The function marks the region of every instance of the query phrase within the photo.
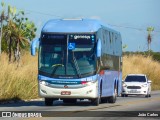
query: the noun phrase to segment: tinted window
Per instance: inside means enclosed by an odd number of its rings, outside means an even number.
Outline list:
[[[44,75],[50,77],[60,77],[64,76],[75,77],[75,78],[84,76],[83,77],[95,74],[96,66],[96,44],[94,44],[95,39],[95,35],[72,35],[54,34],[42,34],[40,45],[39,54],[39,74]],[[70,39],[68,39],[68,36],[70,36]]]
[[[127,76],[125,80],[125,82],[146,82],[145,76]]]

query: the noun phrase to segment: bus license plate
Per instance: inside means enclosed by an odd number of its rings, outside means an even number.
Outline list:
[[[61,95],[71,95],[71,91],[63,91],[62,90]]]

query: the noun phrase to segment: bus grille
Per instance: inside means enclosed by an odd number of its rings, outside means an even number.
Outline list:
[[[141,87],[139,86],[129,86],[126,88],[131,89],[141,89]]]

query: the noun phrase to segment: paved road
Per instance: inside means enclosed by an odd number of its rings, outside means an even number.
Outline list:
[[[48,116],[59,116],[66,117],[65,120],[75,119],[75,118],[76,117],[67,117],[70,116],[79,116],[77,117],[76,118],[77,120],[82,119],[82,117],[85,117],[85,119],[93,120],[102,119],[102,120],[107,118],[105,117],[108,116],[114,116],[106,119],[109,119],[114,120],[118,117],[118,119],[125,119],[122,117],[124,117],[128,115],[135,116],[135,114],[138,118],[136,119],[160,119],[160,91],[153,91],[152,93],[152,97],[150,98],[146,98],[143,96],[135,96],[123,97],[119,97],[117,98],[117,102],[115,104],[105,103],[106,104],[101,104],[98,106],[92,106],[89,101],[79,101],[75,104],[65,104],[61,101],[55,101],[52,106],[44,106],[44,104],[43,99],[36,100],[34,101],[22,102],[6,104],[0,105],[0,111],[18,111],[22,113],[22,111],[37,111],[35,112],[45,111],[44,114],[46,114],[46,112]],[[143,115],[147,114],[146,115],[147,117],[138,117],[139,114]],[[58,117],[55,118],[60,120],[62,119],[64,120],[64,118]],[[41,117],[43,118],[37,118],[43,120],[45,120],[49,118],[45,118]],[[154,117],[149,117],[147,115],[153,115]],[[8,120],[10,118],[0,118],[1,119],[6,119]],[[136,118],[132,117],[131,116],[130,120]],[[134,112],[132,113],[132,111],[140,111],[138,112]],[[29,119],[36,119],[34,118],[26,118]],[[124,116],[119,118],[119,117],[120,115]],[[116,113],[118,112],[116,111],[122,111],[120,112]],[[127,111],[131,111],[131,112],[127,112]],[[156,117],[157,115],[158,113],[158,117]],[[18,119],[23,119],[21,118],[20,118]],[[109,111],[114,111],[112,112]],[[43,117],[43,112],[42,115]]]

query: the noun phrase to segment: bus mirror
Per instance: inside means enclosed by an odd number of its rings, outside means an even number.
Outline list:
[[[97,57],[101,57],[101,39],[99,39],[97,45]]]
[[[31,44],[31,55],[34,56],[36,55],[36,49],[39,43],[39,39],[37,38],[38,39],[34,39]]]

